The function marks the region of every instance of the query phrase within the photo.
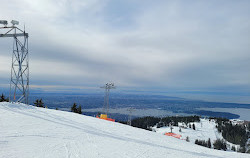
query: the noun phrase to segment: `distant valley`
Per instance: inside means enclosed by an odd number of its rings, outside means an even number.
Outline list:
[[[208,102],[196,100],[190,100],[176,97],[172,97],[157,95],[150,95],[128,94],[123,94],[115,93],[110,96],[110,115],[114,118],[122,121],[127,120],[129,112],[126,110],[131,107],[137,109],[132,112],[132,118],[136,117],[147,116],[160,116],[158,117],[181,115],[196,115],[218,117],[223,117],[231,119],[236,119],[241,117],[239,112],[232,112],[227,108],[237,108],[250,109],[250,104],[223,103],[213,102]],[[45,104],[50,108],[57,108],[61,110],[69,111],[73,103],[75,103],[82,106],[83,112],[84,114],[94,116],[99,112],[103,112],[103,105],[104,97],[102,93],[90,94],[52,94],[39,93],[30,95],[30,105],[37,99],[42,98]],[[244,119],[250,120],[250,118],[245,116]],[[220,110],[212,110],[215,108],[220,108]],[[225,111],[222,110],[225,109]]]

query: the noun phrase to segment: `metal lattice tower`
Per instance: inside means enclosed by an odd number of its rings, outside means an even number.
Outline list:
[[[0,20],[0,24],[4,24],[4,27],[0,27],[0,29],[5,31],[5,33],[0,33],[0,37],[10,37],[14,39],[13,44],[12,60],[11,69],[10,90],[9,97],[9,101],[12,102],[22,102],[26,104],[28,104],[29,90],[29,64],[28,37],[28,33],[25,32],[25,28],[24,30],[22,30],[15,26],[19,24],[19,22],[14,20],[11,21],[12,25],[13,26],[8,26],[7,27],[8,23],[6,20]]]
[[[109,110],[109,95],[110,89],[115,89],[116,87],[115,88],[114,83],[106,83],[106,85],[99,88],[104,88],[105,90],[105,94],[104,101],[103,110],[104,112],[106,107],[106,113],[108,116]]]
[[[132,112],[135,111],[135,108],[131,107],[126,110],[129,111],[129,115],[127,124],[131,126],[132,121],[131,116],[132,116]]]

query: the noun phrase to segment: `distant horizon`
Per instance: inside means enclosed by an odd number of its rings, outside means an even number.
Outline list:
[[[227,103],[240,104],[249,104],[250,106],[250,101],[249,97],[239,98],[239,102],[230,100],[227,98],[229,98],[233,99],[231,95],[225,95],[221,94],[216,96],[217,95],[212,95],[209,97],[207,93],[209,92],[203,92],[206,94],[202,94],[202,92],[194,92],[192,91],[180,92],[156,91],[151,91],[147,89],[138,89],[140,90],[133,89],[129,89],[125,87],[121,87],[121,89],[118,88],[111,91],[110,95],[114,94],[135,95],[142,95],[159,96],[163,96],[176,98],[190,100],[209,102]],[[65,87],[63,88],[58,89],[52,86],[52,87],[44,89],[38,88],[30,88],[30,95],[41,94],[50,94],[61,95],[59,94],[66,95],[81,95],[88,94],[86,95],[97,94],[104,95],[104,90],[98,87],[92,87],[88,89],[86,86],[85,89],[79,88],[80,89],[74,88],[66,89]],[[7,87],[0,87],[0,94],[5,93],[8,97],[9,93],[9,88]],[[240,96],[234,96],[235,98]],[[219,99],[217,98],[220,97]]]

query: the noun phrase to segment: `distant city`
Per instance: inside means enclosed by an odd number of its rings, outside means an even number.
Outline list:
[[[158,95],[148,95],[132,94],[112,93],[110,96],[110,116],[118,120],[124,121],[128,119],[128,115],[129,113],[127,109],[131,107],[135,108],[132,114],[132,118],[144,116],[158,116],[158,117],[182,115],[197,115],[207,117],[223,117],[231,119],[235,119],[240,118],[241,113],[232,113],[227,111],[226,109],[234,108],[242,108],[250,110],[250,104],[223,103],[213,102],[208,102],[196,100],[191,100],[182,98],[174,97],[170,97]],[[30,95],[30,105],[37,99],[43,99],[43,101],[48,108],[70,111],[70,107],[75,103],[82,106],[83,114],[91,116],[95,116],[99,112],[103,112],[104,94],[100,93],[82,94],[56,93],[38,93]],[[212,108],[222,108],[226,110],[220,111],[213,111]]]

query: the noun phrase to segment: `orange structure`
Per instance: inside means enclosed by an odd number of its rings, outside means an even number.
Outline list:
[[[165,133],[164,135],[170,136],[180,139],[181,137],[181,135],[173,133]]]
[[[108,118],[107,114],[101,114],[100,116],[96,116],[97,118],[106,120],[110,121],[115,122],[115,119]]]

